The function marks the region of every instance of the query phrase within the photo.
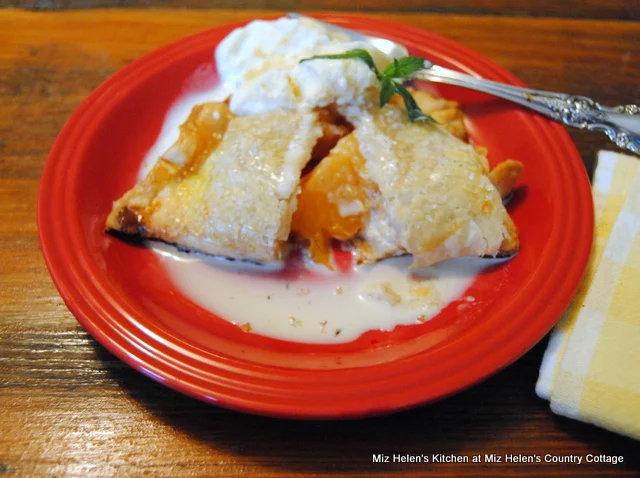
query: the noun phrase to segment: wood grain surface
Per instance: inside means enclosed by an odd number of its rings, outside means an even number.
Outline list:
[[[393,2],[386,0],[354,0],[347,2],[340,0],[56,0],[8,0],[7,5],[37,10],[118,7],[136,7],[211,8],[258,9],[270,9],[296,11],[301,10],[343,10],[374,12],[378,11],[438,13],[514,16],[543,16],[581,18],[640,19],[640,4],[635,0],[448,0],[405,0]]]
[[[93,9],[63,12],[40,12],[0,9],[0,311],[0,473],[9,476],[112,476],[147,474],[153,476],[388,476],[396,474],[407,476],[640,476],[639,443],[582,423],[557,417],[533,394],[544,341],[513,365],[482,384],[442,402],[387,417],[343,422],[296,422],[242,415],[195,401],[159,385],[124,365],[84,332],[62,302],[49,277],[40,252],[36,224],[36,200],[39,178],[49,149],[68,116],[104,79],[141,55],[162,44],[208,27],[276,12],[245,8],[236,10]],[[640,25],[633,21],[447,14],[383,13],[385,18],[438,32],[471,47],[510,70],[533,87],[584,94],[611,104],[640,101]],[[625,457],[623,464],[448,464],[372,463],[372,454],[495,454],[613,455]],[[599,149],[613,147],[599,134],[571,133],[589,169]],[[313,5],[322,7],[339,4],[330,0]],[[558,16],[573,16],[569,6]],[[617,2],[632,9],[636,2]],[[586,2],[586,6],[602,5],[606,2]],[[372,10],[383,3],[372,0]]]

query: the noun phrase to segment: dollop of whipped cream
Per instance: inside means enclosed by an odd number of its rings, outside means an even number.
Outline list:
[[[358,105],[376,98],[379,91],[379,83],[375,75],[365,63],[359,60],[333,60],[323,59],[299,63],[303,59],[318,55],[337,54],[358,48],[369,51],[380,71],[391,62],[390,58],[368,43],[353,41],[343,34],[326,29],[323,25],[312,20],[281,18],[274,21],[255,20],[244,27],[235,30],[220,43],[215,53],[217,67],[225,88],[232,93],[229,107],[236,115],[251,115],[279,108],[296,109],[308,109],[325,106],[334,103],[338,105]]]

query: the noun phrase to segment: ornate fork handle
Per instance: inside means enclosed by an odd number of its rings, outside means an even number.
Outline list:
[[[576,128],[603,132],[618,146],[640,154],[640,108],[636,105],[625,105],[614,107],[605,107],[586,97],[522,88],[477,78],[434,65],[426,65],[428,68],[417,73],[413,78],[456,85],[483,92],[512,101],[532,109],[555,120]]]

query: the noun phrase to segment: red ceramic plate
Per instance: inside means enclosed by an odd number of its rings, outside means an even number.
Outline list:
[[[121,359],[153,379],[194,397],[232,409],[273,416],[300,418],[342,418],[387,413],[440,399],[482,380],[520,357],[549,331],[569,303],[581,279],[591,247],[593,216],[590,186],[580,157],[563,128],[500,100],[453,87],[429,86],[434,92],[461,102],[469,119],[469,131],[474,142],[488,146],[490,162],[516,157],[526,165],[522,185],[509,209],[521,233],[522,251],[511,261],[480,276],[467,293],[477,299],[472,303],[454,302],[432,321],[387,332],[373,331],[348,344],[323,346],[289,343],[247,333],[192,303],[171,283],[153,253],[121,242],[103,233],[104,222],[113,201],[134,184],[136,173],[144,156],[157,137],[167,111],[179,95],[212,86],[216,81],[212,54],[220,40],[240,24],[219,27],[183,39],[148,54],[111,77],[82,104],[65,126],[48,157],[41,184],[38,215],[44,257],[61,295],[81,324],[101,343]],[[381,20],[332,15],[322,17],[337,24],[403,42],[413,54],[427,57],[439,64],[498,81],[522,85],[513,75],[468,48],[429,32]]]

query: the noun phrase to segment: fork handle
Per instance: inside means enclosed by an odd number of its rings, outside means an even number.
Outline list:
[[[414,75],[414,79],[451,84],[479,91],[511,101],[532,109],[557,121],[576,128],[603,132],[618,146],[640,155],[640,108],[634,104],[611,107],[602,106],[590,98],[518,87],[477,78],[438,66],[434,65],[429,68],[419,71]]]

